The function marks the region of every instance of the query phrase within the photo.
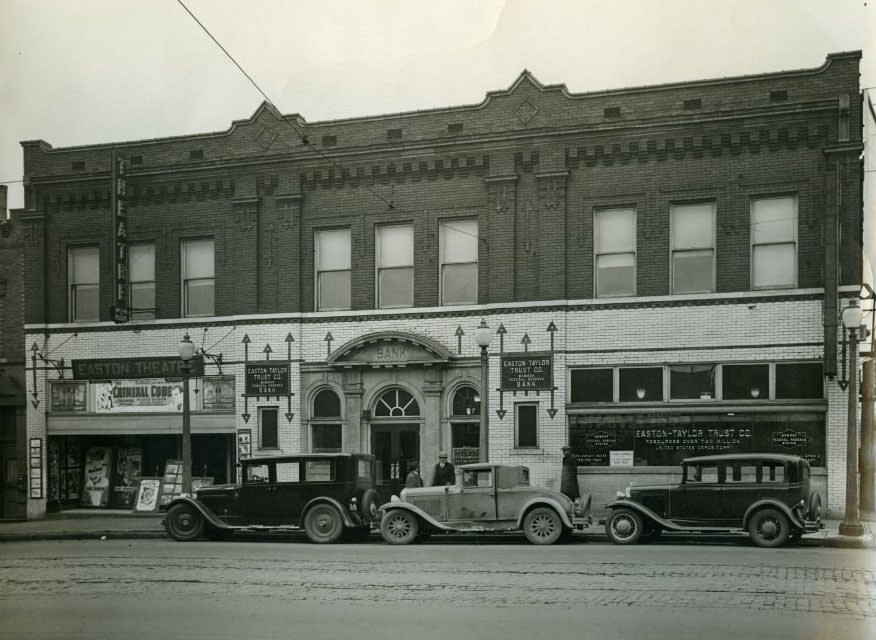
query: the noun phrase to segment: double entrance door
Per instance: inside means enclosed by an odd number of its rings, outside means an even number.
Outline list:
[[[371,425],[371,449],[376,461],[376,488],[383,502],[388,502],[392,494],[397,495],[405,485],[406,476],[411,465],[420,461],[419,424],[396,424],[392,425]]]

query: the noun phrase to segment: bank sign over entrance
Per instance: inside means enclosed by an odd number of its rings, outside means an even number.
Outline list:
[[[506,391],[518,391],[549,390],[553,389],[553,354],[549,353],[526,353],[501,356],[501,390]]]

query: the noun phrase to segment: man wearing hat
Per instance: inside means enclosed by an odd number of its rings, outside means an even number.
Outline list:
[[[446,452],[440,452],[439,457],[439,461],[435,466],[433,472],[433,477],[432,486],[442,486],[455,484],[456,479],[454,466],[448,462]]]
[[[562,447],[563,458],[562,460],[561,483],[560,491],[571,499],[574,500],[580,497],[577,479],[577,462],[576,458],[573,454],[570,446],[566,445]]]

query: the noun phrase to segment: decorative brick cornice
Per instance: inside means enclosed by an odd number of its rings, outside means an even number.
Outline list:
[[[354,187],[397,182],[445,179],[470,175],[483,176],[489,171],[489,157],[485,155],[467,155],[465,156],[449,156],[419,160],[402,160],[380,164],[373,164],[362,166],[347,165],[342,167],[336,165],[307,170],[302,176],[302,185],[309,189],[321,188],[326,189],[350,186]]]

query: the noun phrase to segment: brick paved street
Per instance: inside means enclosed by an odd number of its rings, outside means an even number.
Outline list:
[[[316,546],[299,542],[174,543],[162,540],[10,543],[0,545],[0,616],[38,606],[69,606],[83,597],[89,603],[107,602],[104,616],[120,616],[109,603],[140,602],[142,606],[165,606],[170,595],[182,610],[225,603],[225,615],[241,607],[271,610],[329,611],[342,618],[365,606],[381,612],[408,611],[412,622],[450,611],[455,616],[489,625],[490,611],[496,619],[520,618],[523,625],[538,619],[572,622],[585,610],[590,621],[602,620],[606,631],[635,619],[667,629],[680,620],[688,630],[726,620],[710,637],[734,637],[730,631],[758,623],[771,625],[773,637],[784,637],[800,624],[837,631],[842,638],[868,637],[866,631],[876,629],[876,554],[872,551],[805,547],[767,550],[736,544],[664,544],[626,548],[583,542],[544,548],[521,544],[428,544],[399,548],[375,542],[358,545]],[[92,621],[97,638],[101,638],[99,621]]]

